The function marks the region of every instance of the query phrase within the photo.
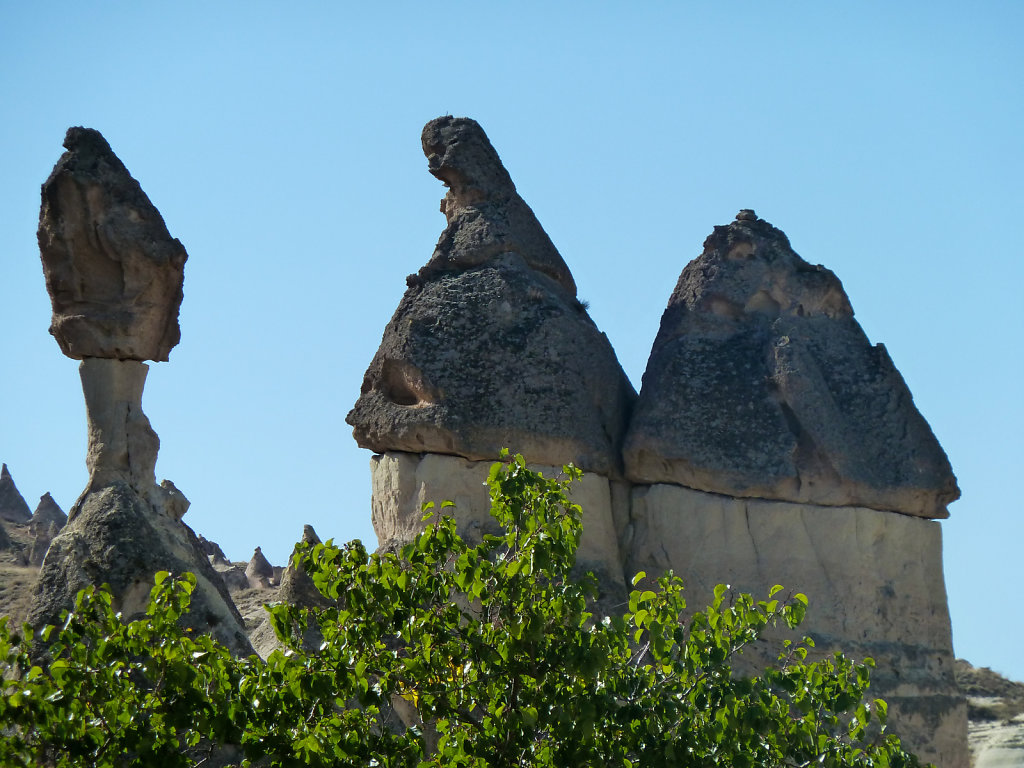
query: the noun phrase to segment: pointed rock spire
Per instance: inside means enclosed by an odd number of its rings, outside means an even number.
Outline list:
[[[442,117],[427,123],[421,140],[430,171],[450,188],[441,206],[448,223],[427,265],[408,280],[409,287],[386,330],[380,347],[365,375],[360,397],[347,419],[360,446],[379,452],[396,451],[450,454],[476,460],[495,459],[503,447],[523,453],[531,462],[559,465],[572,461],[582,468],[608,475],[620,472],[620,445],[635,393],[621,369],[610,344],[575,297],[575,285],[564,261],[521,196],[479,124],[467,118]]]
[[[41,498],[30,520],[30,530],[33,536],[38,536],[47,533],[53,524],[57,533],[67,523],[67,516],[48,491]]]
[[[309,606],[324,605],[328,602],[315,586],[311,578],[302,567],[295,564],[294,557],[298,547],[297,545],[282,575],[280,587],[280,598],[284,601],[292,604]],[[311,525],[305,524],[303,530],[303,534],[300,543],[310,546],[323,543]]]
[[[250,588],[266,588],[271,585],[274,577],[274,568],[263,554],[261,548],[257,546],[245,570],[245,576],[249,584]]]
[[[627,478],[636,483],[671,483],[722,494],[838,506],[861,506],[933,518],[948,517],[947,505],[960,496],[949,462],[882,344],[872,346],[857,322],[839,279],[828,269],[807,263],[793,251],[784,233],[744,209],[730,225],[717,227],[705,242],[703,254],[686,266],[668,303],[650,357],[624,449]]]
[[[31,517],[31,511],[15,484],[5,462],[0,469],[0,520],[21,524],[28,522]]]

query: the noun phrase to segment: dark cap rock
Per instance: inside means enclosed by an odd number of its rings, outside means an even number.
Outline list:
[[[841,283],[830,270],[807,263],[793,251],[785,234],[761,219],[741,216],[730,225],[717,227],[705,242],[703,254],[686,266],[669,301],[652,351],[623,452],[627,477],[635,483],[671,483],[722,494],[839,506],[860,506],[937,518],[948,516],[947,505],[960,496],[948,459],[915,404],[909,391],[882,344],[872,346],[856,320]]]
[[[439,118],[424,128],[424,143],[433,173],[450,185],[445,208],[449,223],[430,261],[410,285],[385,330],[381,344],[364,377],[360,398],[347,418],[359,445],[377,452],[396,451],[452,454],[475,460],[496,459],[503,447],[523,453],[531,462],[558,465],[573,462],[584,469],[607,474],[619,473],[621,441],[635,395],[608,341],[576,299],[571,274],[527,206],[521,201],[480,126],[466,118]]]
[[[430,173],[445,183],[449,190],[440,206],[448,222],[428,263],[419,273],[420,279],[429,279],[431,275],[477,267],[505,253],[518,253],[530,267],[550,277],[572,296],[576,294],[576,287],[570,271],[531,209],[519,195],[510,176],[480,125],[471,119],[448,116],[430,121],[423,129],[421,140]]]
[[[188,255],[179,241],[171,237],[162,217],[99,132],[75,126],[68,130],[64,143],[66,149],[43,186],[38,238],[45,278],[53,309],[51,331],[65,355],[77,360],[86,357],[165,361],[180,338],[178,314],[182,298],[183,268]]]

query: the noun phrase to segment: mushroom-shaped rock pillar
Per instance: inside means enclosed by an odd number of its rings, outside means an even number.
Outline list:
[[[621,444],[635,394],[610,345],[576,297],[575,284],[567,265],[516,188],[481,126],[469,118],[442,117],[427,123],[421,136],[430,172],[449,187],[440,207],[448,222],[426,266],[407,279],[408,287],[365,374],[360,397],[347,417],[359,445],[382,455],[373,458],[374,525],[384,548],[409,540],[420,527],[420,503],[428,499],[453,499],[463,533],[490,525],[488,495],[482,484],[488,467],[506,447],[536,465],[558,467],[571,462],[592,475],[591,482],[603,508],[585,505],[584,540],[580,555],[620,589],[623,583],[612,511],[612,485],[621,480]]]
[[[816,638],[818,652],[875,658],[871,693],[889,702],[893,728],[916,753],[944,768],[966,766],[966,709],[954,681],[951,631],[943,575],[941,529],[933,519],[947,517],[946,506],[960,495],[948,460],[883,346],[870,344],[837,277],[829,269],[807,263],[793,251],[785,234],[746,209],[730,225],[717,227],[705,242],[703,253],[685,267],[665,310],[625,443],[624,468],[631,483],[632,542],[627,557],[627,572],[660,573],[671,568],[687,583],[691,605],[702,605],[718,582],[762,596],[776,583],[807,593],[811,602],[802,631]]]
[[[239,653],[250,651],[241,618],[191,530],[181,522],[189,501],[168,480],[158,485],[154,476],[159,440],[142,410],[142,395],[148,369],[144,360],[165,361],[180,337],[178,319],[187,254],[180,242],[170,236],[162,217],[98,131],[74,126],[66,132],[65,151],[44,183],[38,235],[42,265],[53,310],[50,330],[65,356],[79,360],[88,421],[88,486],[70,511],[68,523],[53,540],[44,559],[29,619],[36,625],[54,621],[63,609],[72,606],[76,591],[90,584],[110,583],[121,611],[128,617],[145,609],[155,571],[194,572],[198,580],[190,613],[182,619],[194,627],[208,627],[213,635]]]

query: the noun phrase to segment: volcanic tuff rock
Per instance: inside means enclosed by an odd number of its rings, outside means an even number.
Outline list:
[[[179,339],[178,313],[182,298],[183,267],[188,255],[179,241],[171,237],[161,216],[98,130],[75,127],[69,129],[63,144],[67,148],[43,186],[38,238],[47,288],[51,296],[53,316],[50,330],[67,356],[77,360],[87,357],[165,361]]]
[[[249,584],[250,588],[267,588],[273,583],[274,575],[274,568],[262,553],[261,548],[257,546],[245,570],[245,576]]]
[[[191,529],[167,515],[156,513],[134,489],[122,482],[115,482],[84,495],[76,505],[71,521],[52,542],[44,560],[28,621],[35,626],[55,622],[63,609],[73,605],[76,592],[91,584],[110,584],[116,607],[130,620],[144,613],[153,584],[153,574],[162,570],[177,574],[188,571],[195,574],[197,583],[189,613],[184,619],[187,626],[206,629],[214,637],[236,652],[247,653],[250,649],[243,622],[219,576],[209,563]]]
[[[493,461],[470,461],[459,457],[430,454],[420,456],[402,452],[389,452],[371,458],[372,498],[372,521],[382,550],[396,551],[426,528],[422,510],[425,503],[432,502],[439,506],[445,500],[454,502],[443,513],[454,518],[459,535],[471,545],[479,544],[485,534],[498,532],[497,522],[490,516],[491,502],[486,481]],[[595,473],[584,473],[583,477],[570,486],[569,498],[583,509],[583,528],[576,560],[578,571],[591,571],[597,576],[600,593],[598,611],[607,615],[619,612],[627,596],[617,532],[617,517],[627,514],[628,492],[621,484]],[[531,465],[531,469],[542,472],[546,477],[558,477],[562,467]]]
[[[205,553],[212,563],[229,563],[227,557],[218,543],[206,538],[200,534],[197,536],[201,549]]]
[[[19,524],[27,522],[31,516],[31,511],[15,484],[5,462],[0,469],[0,520],[5,520]]]
[[[936,521],[870,509],[728,497],[667,484],[633,487],[631,508],[632,538],[625,572],[659,575],[671,568],[686,584],[688,604],[695,607],[711,604],[715,584],[724,583],[763,600],[774,584],[807,593],[810,603],[799,634],[813,637],[818,658],[840,650],[852,659],[874,658],[871,693],[889,703],[891,727],[915,753],[943,768],[962,768],[967,764],[966,729],[968,711],[955,682],[951,632],[943,574],[941,527]],[[773,661],[779,648],[771,647],[767,661]]]
[[[57,532],[67,523],[67,516],[48,491],[41,498],[30,520],[30,530],[33,537],[43,534],[50,530],[51,525],[55,525]]]
[[[672,483],[716,493],[837,506],[860,506],[934,518],[948,517],[946,506],[960,495],[946,456],[882,345],[872,346],[861,329],[839,281],[827,268],[809,265],[794,252],[784,234],[746,210],[730,225],[717,227],[705,242],[703,254],[685,267],[662,318],[624,448],[627,477],[635,483]]]
[[[191,627],[209,627],[212,634],[239,654],[251,651],[241,617],[190,528],[180,521],[190,503],[169,480],[156,485],[154,470],[160,441],[142,410],[142,394],[148,369],[143,359],[165,360],[179,338],[177,317],[182,295],[184,248],[168,234],[162,218],[98,132],[74,127],[67,134],[64,153],[43,186],[39,238],[43,267],[54,310],[52,332],[65,355],[78,359],[88,419],[88,485],[71,510],[67,524],[51,542],[44,558],[28,619],[36,626],[57,621],[63,609],[72,607],[76,591],[90,584],[110,583],[117,607],[128,617],[144,611],[156,571],[193,572],[198,580],[190,611],[181,621]]]
[[[296,565],[294,558],[300,544],[311,546],[323,543],[311,525],[305,524],[303,528],[303,534],[282,574],[280,582],[280,600],[290,603],[305,606],[320,606],[325,605],[329,602],[316,588],[311,578],[301,565]]]
[[[449,221],[427,265],[408,280],[409,287],[384,333],[382,342],[365,375],[359,399],[347,418],[359,445],[377,452],[394,451],[452,454],[475,460],[495,459],[504,446],[522,453],[537,463],[559,465],[572,461],[584,469],[612,476],[620,472],[619,448],[635,393],[621,369],[610,344],[575,297],[575,286],[567,267],[514,185],[480,126],[466,118],[440,118],[427,124],[422,137],[431,172],[450,187],[441,207]]]
[[[67,516],[48,492],[41,497],[29,523],[29,531],[32,541],[28,556],[29,564],[37,566],[41,566],[50,544],[67,522]]]

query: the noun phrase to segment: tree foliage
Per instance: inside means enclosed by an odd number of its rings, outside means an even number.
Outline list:
[[[719,587],[709,608],[687,615],[680,580],[670,574],[658,579],[658,590],[634,589],[624,615],[601,619],[587,610],[597,592],[594,578],[571,578],[581,528],[581,509],[568,500],[568,483],[581,473],[569,465],[562,480],[545,479],[516,456],[491,468],[492,513],[504,532],[471,547],[457,535],[453,519],[441,517],[398,554],[369,554],[358,540],[339,548],[330,542],[302,551],[301,563],[329,604],[325,607],[269,606],[270,620],[286,648],[267,657],[236,658],[209,637],[179,626],[196,580],[190,575],[158,574],[146,617],[124,623],[106,589],[85,589],[60,627],[42,630],[33,649],[29,628],[18,636],[0,619],[0,660],[5,672],[0,699],[0,765],[189,766],[210,762],[284,766],[776,766],[917,766],[885,727],[885,704],[865,701],[870,666],[839,657],[811,662],[806,641],[785,644],[777,665],[751,676],[734,672],[736,658],[774,625],[797,626],[807,607],[803,594],[781,599],[778,586],[763,601]],[[34,665],[43,647],[49,661]]]

